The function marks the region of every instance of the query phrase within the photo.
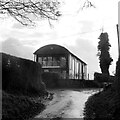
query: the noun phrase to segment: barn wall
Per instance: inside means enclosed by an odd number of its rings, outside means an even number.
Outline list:
[[[87,74],[87,66],[83,63],[70,54],[69,57],[69,79],[87,79],[87,76],[86,78]]]
[[[65,79],[60,79],[59,81],[58,79],[58,84],[59,86],[57,87],[64,88],[98,88],[99,86],[100,85],[96,82],[91,80],[87,81],[89,80],[74,79],[69,79],[63,80]]]
[[[47,45],[40,48],[34,53],[36,60],[34,61],[39,62],[43,65],[42,66],[43,71],[46,70],[49,72],[53,72],[57,73],[53,70],[56,68],[57,72],[59,68],[59,72],[64,79],[87,79],[87,71],[86,64],[82,61],[76,56],[69,51],[65,48],[61,46],[53,44],[49,45]],[[55,57],[62,57],[62,56],[66,57],[66,65],[64,66],[60,64],[59,66],[59,64],[54,66],[53,63],[54,63],[53,60]],[[48,65],[49,59],[48,61],[48,57],[51,57],[52,58],[51,65]],[[43,58],[45,58],[46,56],[46,61],[45,59],[46,64],[44,66],[44,62]],[[59,62],[56,63],[61,63],[60,59]]]
[[[43,73],[42,76],[43,80],[46,85],[46,88],[90,88],[99,87],[99,85],[94,81],[91,80],[87,81],[89,80],[74,79],[60,79],[59,75],[55,73]]]

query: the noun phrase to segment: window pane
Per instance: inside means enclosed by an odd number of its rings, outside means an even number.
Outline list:
[[[65,57],[61,57],[60,64],[61,67],[66,67],[66,58]]]
[[[63,79],[66,79],[66,71],[63,71],[62,74]]]
[[[53,66],[60,66],[60,57],[53,57]]]
[[[42,63],[42,57],[38,57],[38,61],[41,65]]]
[[[43,66],[47,66],[47,57],[43,57]]]
[[[52,66],[52,57],[48,57],[48,62],[47,66]]]

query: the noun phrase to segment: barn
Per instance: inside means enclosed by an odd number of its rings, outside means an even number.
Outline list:
[[[42,66],[43,73],[44,72],[58,73],[62,80],[63,79],[79,79],[77,80],[85,79],[86,81],[87,77],[87,64],[72,53],[69,50],[62,46],[54,44],[51,44],[44,46],[40,48],[33,53],[34,55],[34,60],[35,62],[39,62]]]

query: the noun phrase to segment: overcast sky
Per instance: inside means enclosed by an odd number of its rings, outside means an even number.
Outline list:
[[[98,57],[96,56],[97,52],[97,47],[99,39],[98,38],[100,34],[102,31],[101,29],[103,28],[103,32],[108,32],[110,43],[113,46],[110,48],[110,52],[111,56],[114,60],[110,68],[111,75],[114,70],[115,72],[115,65],[118,58],[117,36],[116,25],[118,22],[118,1],[120,0],[90,0],[95,6],[97,8],[90,8],[81,10],[81,8],[85,0],[61,0],[61,5],[60,10],[62,14],[58,21],[51,21],[53,27],[50,27],[49,22],[46,20],[40,20],[36,22],[36,27],[26,27],[22,25],[16,21],[12,18],[8,17],[6,17],[6,19],[1,18],[0,21],[0,42],[2,46],[2,50],[1,48],[0,51],[13,55],[33,60],[33,52],[44,45],[51,44],[57,44],[62,45],[88,64],[88,73],[90,74],[90,78],[93,78],[93,75],[95,71],[100,72],[99,63]]]

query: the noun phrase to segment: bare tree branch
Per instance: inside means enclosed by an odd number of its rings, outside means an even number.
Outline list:
[[[88,0],[86,0],[86,1],[83,6],[82,9],[91,7],[96,8],[93,4],[91,4],[93,3]]]
[[[61,15],[58,9],[59,8],[59,4],[61,4],[56,0],[0,0],[0,14],[6,14],[11,16],[19,22],[24,25],[30,25],[34,23],[33,21],[36,19],[40,18],[44,19],[48,19],[48,21],[50,24],[51,26],[50,20],[57,20],[60,15],[61,17]],[[85,1],[82,7],[82,11],[85,8],[94,7],[95,9],[95,7],[89,0],[85,0]]]
[[[57,20],[60,15],[60,11],[59,13],[58,8],[60,3],[55,0],[0,0],[0,14],[7,14],[11,16],[17,20],[19,22],[24,25],[28,25],[32,23],[33,23],[33,18],[46,18],[50,20]]]
[[[77,13],[81,12],[79,11],[87,8],[92,8],[90,7],[96,8],[96,7],[93,3],[88,0],[86,0],[86,2],[85,0],[82,6],[82,7],[79,8],[77,12]]]

